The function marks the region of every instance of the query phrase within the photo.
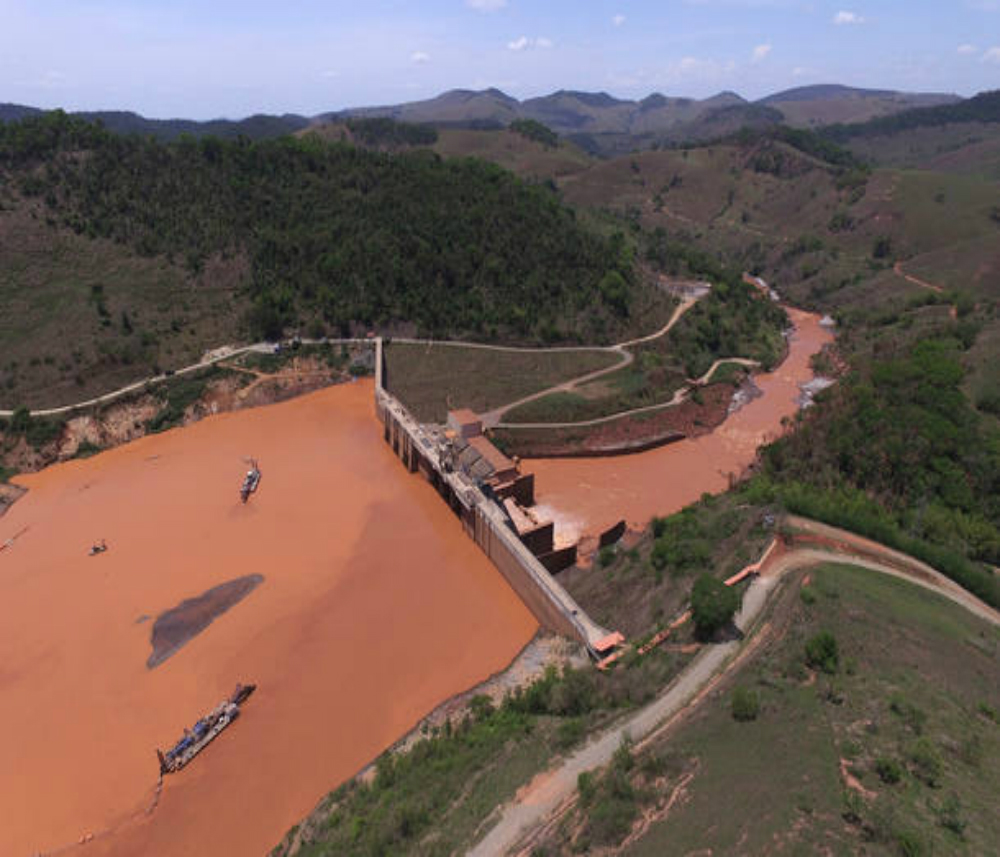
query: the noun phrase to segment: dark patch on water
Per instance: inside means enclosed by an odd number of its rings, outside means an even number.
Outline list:
[[[151,637],[152,652],[147,661],[147,668],[154,668],[170,657],[212,623],[216,619],[252,592],[264,579],[263,575],[253,574],[218,585],[193,598],[187,599],[158,616],[152,628]]]

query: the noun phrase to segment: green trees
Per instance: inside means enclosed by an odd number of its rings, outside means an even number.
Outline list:
[[[821,670],[829,674],[836,674],[839,664],[839,651],[837,641],[830,631],[821,631],[807,641],[805,648],[805,660],[810,667]]]
[[[429,336],[471,336],[537,342],[547,339],[612,337],[623,330],[637,280],[625,242],[586,230],[548,188],[528,184],[498,166],[471,159],[444,160],[425,149],[394,155],[306,137],[260,141],[184,137],[169,145],[136,136],[115,136],[95,126],[55,113],[17,123],[0,123],[0,170],[27,194],[46,202],[48,218],[76,232],[125,244],[141,255],[170,257],[196,274],[210,257],[245,256],[251,264],[245,296],[253,308],[248,318],[256,336],[274,335],[284,328],[318,319],[337,329],[407,321]],[[426,142],[426,129],[377,121],[353,122],[357,135],[377,141]]]
[[[965,557],[997,565],[1000,558],[1000,435],[971,405],[962,392],[964,347],[959,321],[936,335],[927,335],[861,367],[820,398],[795,432],[768,447],[764,453],[765,473],[789,509],[851,529],[918,556],[992,604],[1000,604],[1000,587],[992,574],[975,568]]]
[[[547,147],[552,148],[557,147],[559,143],[558,135],[544,124],[533,119],[518,119],[510,123],[509,127],[511,131],[531,140],[538,142]]]
[[[697,635],[703,639],[710,638],[731,621],[740,603],[740,597],[737,591],[711,575],[705,574],[696,580],[692,590],[691,601],[692,618],[694,622]]]

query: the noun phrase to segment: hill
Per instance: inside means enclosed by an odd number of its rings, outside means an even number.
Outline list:
[[[760,100],[758,104],[774,107],[780,111],[786,122],[794,126],[811,127],[822,126],[838,123],[858,123],[908,110],[914,108],[953,104],[963,100],[957,95],[934,93],[908,93],[886,90],[864,89],[832,84],[826,84],[794,88],[777,93]]]
[[[605,236],[585,227],[545,186],[529,185],[497,167],[473,159],[444,160],[422,151],[391,155],[305,137],[260,142],[186,139],[170,145],[135,136],[120,136],[64,115],[54,114],[0,126],[1,221],[31,236],[29,244],[3,242],[3,319],[17,319],[3,376],[7,396],[45,395],[38,376],[44,365],[51,384],[100,371],[101,363],[87,358],[105,338],[115,366],[142,376],[180,341],[212,348],[239,327],[252,337],[276,337],[284,330],[341,331],[399,326],[427,335],[529,342],[605,340],[648,322],[630,317],[630,305],[652,287],[638,272],[623,236]],[[89,304],[103,333],[97,342],[75,335],[79,359],[59,360],[50,350]],[[170,299],[217,269],[224,268],[228,300],[204,314],[205,303]],[[124,263],[162,272],[173,287],[118,292],[116,270]],[[27,247],[54,268],[41,291],[31,289],[40,269],[23,256]],[[72,274],[83,256],[93,261],[89,288]],[[198,333],[183,335],[192,314],[199,318]]]
[[[502,127],[519,118],[535,119],[593,154],[614,155],[662,143],[684,143],[708,139],[749,126],[787,122],[792,125],[817,126],[840,122],[857,122],[921,106],[959,102],[957,95],[915,94],[830,85],[786,90],[751,104],[735,93],[724,92],[702,100],[666,96],[656,92],[640,100],[619,99],[604,92],[593,93],[567,90],[519,101],[496,89],[450,91],[433,99],[391,106],[350,109],[321,117],[326,121],[340,121],[352,116],[381,116],[403,121],[485,129]]]
[[[833,84],[786,90],[751,104],[734,92],[723,92],[701,100],[654,93],[640,100],[621,99],[604,92],[565,90],[520,101],[493,87],[484,90],[454,89],[429,99],[393,105],[355,107],[308,117],[297,115],[257,115],[239,120],[220,119],[201,122],[181,119],[149,119],[129,111],[88,111],[71,114],[85,120],[99,122],[115,133],[150,135],[167,142],[184,135],[266,139],[299,132],[313,125],[343,124],[348,119],[390,119],[404,123],[484,130],[502,129],[518,119],[534,119],[593,154],[608,156],[665,143],[690,143],[717,137],[744,127],[780,124],[815,127],[838,123],[857,123],[918,107],[957,105],[958,96],[857,89]],[[0,121],[13,121],[42,113],[37,108],[0,103]]]
[[[240,120],[221,119],[205,121],[178,119],[149,119],[130,111],[82,111],[69,114],[84,121],[99,123],[113,133],[149,135],[163,141],[172,141],[185,134],[197,137],[214,136],[230,139],[242,136],[252,139],[273,138],[293,133],[309,125],[311,120],[294,114],[275,116],[260,114]],[[0,104],[0,122],[10,122],[33,116],[40,116],[44,111],[32,107],[10,104]]]

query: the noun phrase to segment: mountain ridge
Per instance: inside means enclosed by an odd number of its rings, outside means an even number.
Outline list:
[[[307,116],[296,114],[257,114],[239,119],[190,120],[181,118],[151,119],[129,110],[72,111],[71,115],[101,123],[116,133],[152,135],[164,141],[184,135],[263,139],[302,131],[311,126],[354,118],[390,118],[397,121],[485,129],[505,127],[518,118],[540,121],[562,136],[576,137],[593,152],[606,153],[657,142],[682,142],[704,138],[705,130],[773,122],[809,128],[869,121],[915,108],[963,103],[965,99],[945,93],[910,93],[879,89],[859,89],[832,83],[786,89],[751,102],[733,91],[723,91],[702,99],[652,93],[640,99],[621,99],[608,93],[566,89],[520,100],[496,88],[447,90],[431,98],[397,104],[354,107]],[[27,105],[0,103],[0,121],[14,121],[46,111]]]

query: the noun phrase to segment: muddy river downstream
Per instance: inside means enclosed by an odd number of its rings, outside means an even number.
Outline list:
[[[610,458],[580,459],[537,459],[526,463],[525,469],[536,473],[536,495],[543,512],[555,521],[559,540],[568,541],[599,533],[624,518],[633,527],[644,527],[653,516],[672,514],[705,494],[727,490],[731,477],[738,477],[753,463],[759,446],[777,438],[783,430],[782,421],[798,412],[802,385],[814,378],[809,359],[834,339],[832,333],[821,325],[817,315],[785,307],[794,326],[787,357],[774,372],[754,376],[754,382],[761,394],[732,414],[712,433],[633,455]]]
[[[93,855],[265,854],[321,797],[368,762],[440,702],[504,668],[533,635],[538,624],[426,482],[409,474],[384,442],[374,412],[372,382],[357,382],[264,408],[227,414],[16,480],[30,490],[0,521],[0,586],[0,854],[21,857],[87,842],[78,852]],[[796,328],[787,358],[775,372],[755,379],[762,394],[731,416],[710,435],[622,458],[531,461],[540,501],[556,519],[562,534],[593,534],[623,518],[636,525],[678,509],[706,492],[721,491],[751,463],[759,445],[782,431],[782,419],[795,413],[801,384],[812,377],[808,359],[832,338],[813,315],[790,310]],[[194,721],[232,691],[238,681],[258,684],[238,721],[185,770],[167,777],[158,795],[156,748],[168,748]],[[237,496],[247,457],[253,455],[264,472],[259,492],[244,507]],[[102,538],[108,551],[90,557],[88,548]]]
[[[410,475],[384,443],[374,416],[372,382],[357,382],[265,408],[227,414],[16,480],[30,490],[0,521],[0,544],[14,538],[0,559],[0,854],[18,857],[57,850],[95,833],[79,853],[124,855],[265,854],[324,794],[363,766],[440,702],[504,668],[535,633],[536,622],[427,483]],[[155,754],[232,691],[238,680],[259,685],[239,719],[184,771],[167,777],[155,813],[142,813],[154,801],[158,767]],[[156,617],[219,586],[254,574],[264,579],[162,662],[149,669],[151,631]],[[260,490],[245,507],[238,500],[248,455],[258,458],[263,474]],[[88,548],[105,538],[108,551],[89,557]]]

